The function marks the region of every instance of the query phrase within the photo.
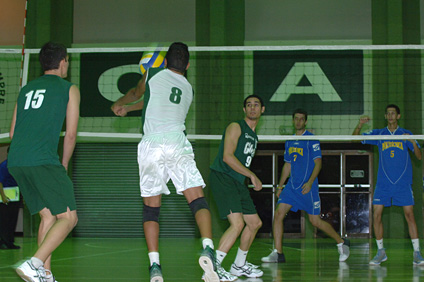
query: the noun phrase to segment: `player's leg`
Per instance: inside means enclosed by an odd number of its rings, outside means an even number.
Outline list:
[[[242,232],[240,240],[240,247],[239,247],[241,250],[248,251],[258,231],[262,225],[262,222],[258,215],[259,214],[247,214],[249,215],[244,214],[243,217],[244,221],[246,225]]]
[[[201,186],[190,188],[183,191],[183,193],[195,218],[197,224],[202,238],[212,238],[211,216],[209,208],[204,196],[203,190]],[[213,244],[209,247],[213,248]]]
[[[55,221],[47,232],[37,251],[34,256],[45,262],[52,253],[66,238],[75,226],[78,220],[76,210],[71,211],[68,207],[67,212],[56,215],[57,216],[52,215],[49,209],[46,208],[39,212],[42,218],[47,218],[47,221],[51,221],[51,217],[56,217]]]
[[[336,241],[339,254],[339,261],[344,262],[342,261],[346,261],[350,254],[350,241],[346,239],[342,239],[340,236],[329,223],[321,219],[319,215],[316,215],[308,214],[310,222],[311,222],[313,226],[321,230]]]
[[[413,206],[414,205],[408,205],[410,206],[405,206],[403,207],[405,218],[407,222],[409,231],[409,236],[410,234],[411,239],[418,239],[418,234],[417,227],[414,215]]]
[[[147,244],[148,252],[158,252],[159,248],[159,218],[161,203],[161,195],[157,195],[159,196],[145,197],[143,199],[143,227]]]
[[[159,254],[159,218],[161,203],[161,195],[156,195],[158,196],[143,197],[143,227],[147,246],[148,250],[148,254],[150,263],[149,269],[150,277],[150,282],[162,282],[163,280],[160,261]]]
[[[199,259],[199,263],[204,271],[203,279],[207,282],[218,282],[220,281],[219,277],[217,273],[216,258],[212,238],[211,216],[210,212],[209,207],[204,197],[202,186],[198,186],[186,189],[182,192],[185,197],[194,216],[202,238],[203,251]]]
[[[40,217],[40,223],[38,233],[38,246],[40,246],[44,239],[47,233],[56,221],[57,220],[56,216],[54,216],[49,212],[44,212],[44,209],[39,213]],[[44,264],[44,268],[48,270],[51,270],[51,255],[45,260]]]
[[[273,230],[275,249],[276,249],[278,254],[283,254],[283,249],[282,242],[284,231],[284,219],[287,214],[290,210],[292,206],[288,204],[284,203],[282,203],[278,205],[274,215]]]
[[[383,243],[383,237],[384,231],[382,221],[382,214],[384,209],[384,205],[378,205],[374,204],[373,207],[373,223],[374,233],[376,238],[377,248],[378,248],[376,256],[369,262],[369,264],[374,265],[380,265],[382,261],[383,262],[387,260],[387,257]]]
[[[410,206],[404,206],[403,208],[406,220],[408,224],[409,232],[411,239],[414,251],[414,253],[413,264],[418,265],[424,265],[424,260],[421,254],[420,249],[420,245],[419,241],[417,228],[415,218],[414,216],[413,205],[408,205]]]
[[[231,267],[230,273],[236,276],[257,277],[261,277],[264,273],[258,268],[259,267],[247,262],[247,255],[249,250],[252,243],[255,238],[257,232],[262,225],[262,222],[257,213],[252,214],[243,214],[243,219],[245,223],[245,226],[241,234],[240,243],[235,260]]]
[[[314,215],[308,214],[309,218],[310,221],[313,226],[321,230],[326,233],[326,234],[332,238],[338,243],[342,243],[344,242],[342,238],[340,236],[329,223],[321,219],[319,215]]]
[[[286,215],[290,210],[292,205],[285,203],[278,204],[274,214],[273,229],[274,244],[274,248],[268,256],[261,258],[262,262],[269,263],[285,263],[285,257],[283,251],[282,241],[284,232],[284,219]]]
[[[373,205],[373,223],[374,233],[377,241],[383,239],[383,233],[384,233],[382,221],[382,215],[384,207],[383,205]]]

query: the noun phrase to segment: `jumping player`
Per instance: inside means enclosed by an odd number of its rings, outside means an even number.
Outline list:
[[[402,206],[409,229],[409,234],[411,238],[414,251],[413,256],[413,264],[418,265],[424,265],[424,260],[421,255],[417,229],[413,209],[414,201],[412,189],[412,165],[408,150],[413,151],[417,159],[421,160],[422,156],[418,142],[409,139],[407,140],[365,140],[361,142],[364,144],[369,144],[378,146],[379,152],[379,164],[377,181],[374,193],[373,204],[373,224],[378,250],[376,256],[368,263],[372,265],[378,265],[387,260],[387,257],[383,243],[383,225],[381,219],[384,207],[390,207],[391,205]],[[397,105],[391,104],[386,107],[385,117],[388,125],[382,129],[376,129],[362,134],[364,135],[413,135],[410,131],[399,127],[398,121],[401,117],[400,110]],[[352,135],[359,135],[363,125],[371,119],[367,116],[362,116]]]
[[[331,225],[320,218],[320,202],[317,177],[322,167],[320,141],[304,140],[297,140],[293,141],[286,141],[284,159],[285,162],[277,191],[278,200],[274,218],[273,229],[275,248],[269,256],[261,258],[263,262],[285,263],[285,258],[282,247],[283,229],[283,219],[290,210],[295,212],[302,209],[308,213],[309,219],[313,226],[323,231],[337,242],[337,246],[339,254],[339,261],[344,262],[349,256],[349,250],[350,242],[346,239],[343,240],[337,233]],[[314,135],[306,130],[307,118],[307,112],[301,109],[296,109],[293,114],[293,123],[295,130],[295,135],[304,136]],[[287,185],[283,188],[284,184],[290,175]]]
[[[202,189],[205,185],[202,177],[196,166],[192,147],[185,135],[185,119],[193,99],[193,90],[191,85],[183,75],[189,66],[189,53],[187,45],[177,42],[171,44],[165,58],[165,68],[151,68],[145,72],[137,87],[132,89],[112,105],[113,112],[119,116],[124,116],[127,112],[144,108],[142,116],[144,135],[138,146],[138,158],[141,195],[143,199],[143,224],[150,260],[150,282],[162,282],[163,280],[159,255],[159,217],[162,194],[168,195],[170,192],[166,185],[171,177],[178,193],[184,195],[194,216],[202,236],[203,250],[199,262],[205,273],[205,281],[219,282],[215,264],[215,254],[212,239],[211,218],[209,208],[204,196]],[[144,94],[144,99],[136,104],[126,105],[140,99]]]

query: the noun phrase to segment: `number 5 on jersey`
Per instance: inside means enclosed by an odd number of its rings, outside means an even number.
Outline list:
[[[28,110],[30,107],[34,109],[36,109],[40,108],[43,102],[44,98],[44,93],[47,91],[44,89],[40,90],[36,90],[34,95],[34,91],[31,91],[26,94],[25,93],[26,98],[25,107],[24,105],[24,110]]]

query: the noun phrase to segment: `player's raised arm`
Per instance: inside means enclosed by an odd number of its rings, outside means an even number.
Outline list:
[[[358,125],[357,125],[352,134],[353,135],[360,135],[360,131],[361,131],[363,125],[371,120],[371,118],[370,117],[365,115],[360,117]]]
[[[111,106],[111,110],[118,116],[125,116],[128,112],[142,109],[145,103],[141,101],[132,105],[127,105],[141,99],[144,94],[145,90],[145,84],[147,72],[145,72],[136,87],[130,89],[124,96],[120,98]]]

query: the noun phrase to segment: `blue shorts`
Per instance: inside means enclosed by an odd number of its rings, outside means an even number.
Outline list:
[[[295,190],[289,182],[282,191],[279,197],[277,204],[283,203],[288,204],[292,206],[291,211],[297,212],[299,210],[303,210],[311,215],[320,215],[320,199],[318,189],[318,185],[313,185],[311,189],[307,194],[303,195],[301,188]]]
[[[373,205],[384,205],[385,207],[389,207],[393,205],[398,206],[407,206],[414,205],[414,198],[412,188],[410,184],[382,185],[377,184],[375,190],[374,189]]]

